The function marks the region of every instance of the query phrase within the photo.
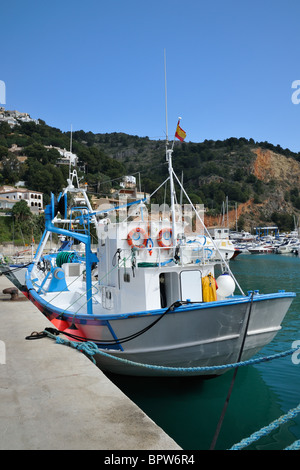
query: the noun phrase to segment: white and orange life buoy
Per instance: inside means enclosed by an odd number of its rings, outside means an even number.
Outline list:
[[[136,227],[128,233],[127,237],[127,241],[129,245],[137,248],[141,248],[146,247],[148,238],[148,236],[146,232],[143,228],[139,227]]]
[[[170,248],[172,245],[172,229],[168,228],[163,228],[159,233],[158,235],[157,242],[160,247],[166,248]],[[169,236],[164,236],[167,234],[169,234]],[[170,243],[165,243],[168,242]]]

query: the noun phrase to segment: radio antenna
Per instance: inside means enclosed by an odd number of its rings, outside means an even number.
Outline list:
[[[164,66],[165,84],[165,104],[166,122],[166,147],[168,147],[168,122],[167,105],[167,86],[166,69],[166,51],[164,48]]]

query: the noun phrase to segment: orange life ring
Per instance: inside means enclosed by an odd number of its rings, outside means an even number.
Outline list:
[[[168,228],[161,229],[158,235],[157,242],[160,247],[166,248],[170,248],[172,245],[172,229]],[[169,239],[171,240],[171,244],[169,245],[168,245],[163,242],[163,237],[164,239],[166,238],[162,236],[166,233],[168,232],[169,234]]]
[[[127,237],[127,241],[129,245],[129,246],[133,246],[138,248],[145,247],[146,247],[148,238],[146,231],[142,228],[138,227],[136,227],[128,233]],[[140,235],[144,236],[143,237],[143,239],[142,243],[136,243],[139,239],[140,241]],[[138,238],[135,237],[135,234],[139,233],[137,234],[139,234]]]

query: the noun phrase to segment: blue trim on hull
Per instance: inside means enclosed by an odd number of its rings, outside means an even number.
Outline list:
[[[109,322],[110,321],[106,321],[106,324],[111,334],[115,341],[117,341],[119,340],[112,327]],[[124,350],[121,344],[117,344],[116,347],[116,349],[118,349],[122,351],[124,351]],[[104,343],[99,342],[100,345],[101,343],[101,345]],[[110,348],[110,346],[107,346],[107,348]],[[101,346],[102,348],[104,347],[102,346]]]

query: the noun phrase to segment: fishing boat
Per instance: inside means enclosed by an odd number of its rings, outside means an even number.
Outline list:
[[[173,150],[166,141],[166,161],[168,168],[168,176],[164,183],[170,187],[170,210],[167,218],[165,208],[156,210],[146,198],[116,207],[93,210],[85,189],[79,187],[76,170],[71,171],[67,186],[57,198],[53,194],[45,212],[45,231],[33,260],[26,271],[25,285],[17,284],[22,291],[65,337],[72,341],[93,343],[97,349],[94,358],[102,370],[125,375],[160,376],[201,375],[218,375],[228,370],[217,366],[230,364],[252,357],[275,337],[295,295],[293,292],[260,293],[256,291],[244,293],[230,268],[230,261],[235,251],[230,240],[212,240],[198,209],[193,203],[173,170],[172,159]],[[84,245],[84,254],[73,249],[47,254],[43,253],[50,233],[55,233]],[[176,202],[175,184],[184,192],[194,216],[188,211],[186,218]],[[68,195],[78,195],[83,194],[84,205],[67,207]],[[92,225],[98,238],[97,251],[92,251],[91,232]]]

